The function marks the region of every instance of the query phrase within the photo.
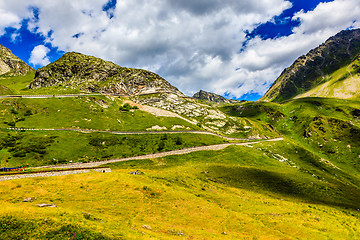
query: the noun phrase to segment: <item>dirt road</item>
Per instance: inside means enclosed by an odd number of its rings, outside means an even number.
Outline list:
[[[119,158],[102,161],[97,162],[81,163],[76,163],[60,165],[42,166],[36,168],[91,168],[110,163],[135,160],[142,160],[146,159],[157,158],[174,155],[181,155],[199,151],[216,151],[221,150],[229,146],[234,145],[249,145],[261,143],[265,142],[282,141],[284,138],[276,138],[274,139],[262,140],[254,142],[236,143],[228,143],[220,144],[205,146],[201,146],[170,151],[144,155],[132,157],[123,158]]]

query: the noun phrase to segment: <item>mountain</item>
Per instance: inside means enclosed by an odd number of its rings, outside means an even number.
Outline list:
[[[157,74],[145,70],[121,67],[111,62],[102,60],[102,59],[74,52],[70,52],[65,54],[57,61],[37,70],[34,79],[28,88],[33,89],[54,86],[60,86],[72,88],[78,88],[83,91],[88,92],[101,92],[111,94],[130,95],[134,95],[164,92],[171,92],[182,95],[182,93]]]
[[[29,72],[34,70],[23,61],[16,56],[7,48],[1,45],[0,46],[0,75],[2,75],[6,74],[10,76],[14,76],[25,75]]]
[[[256,138],[268,136],[276,135],[268,126],[241,119],[237,120],[226,116],[219,110],[209,105],[199,103],[194,99],[186,96],[175,87],[158,75],[145,70],[122,67],[110,62],[95,57],[73,52],[65,54],[57,61],[37,70],[34,78],[29,86],[30,90],[44,89],[54,86],[67,89],[79,89],[83,92],[92,93],[102,93],[112,95],[120,95],[130,97],[132,101],[138,104],[154,107],[173,112],[186,119],[193,124],[201,126],[206,129],[215,132]]]
[[[336,35],[330,38],[324,43],[318,47],[312,50],[307,54],[298,58],[289,68],[285,69],[267,92],[259,101],[270,101],[279,102],[297,97],[304,96],[329,97],[348,98],[356,97],[360,89],[359,76],[360,29],[342,31]]]
[[[77,53],[68,53],[56,62],[25,76],[1,76],[0,95],[0,205],[0,239],[18,239],[20,235],[30,239],[137,239],[142,238],[165,239],[183,238],[190,239],[284,239],[353,239],[360,235],[358,224],[360,217],[360,101],[314,97],[289,100],[283,103],[240,101],[224,104],[213,104],[208,100],[217,100],[215,95],[203,93],[205,102],[184,95],[164,79],[154,73],[139,69],[124,68],[110,62]],[[328,76],[330,82],[343,76],[341,70],[351,65],[351,75],[356,76],[356,57],[351,61]],[[1,172],[4,168],[27,166],[21,173]],[[45,175],[37,178],[20,179],[29,173],[33,176]],[[100,165],[107,168],[81,169],[90,166],[95,167]],[[23,97],[1,96],[12,94]],[[86,92],[104,94],[78,94]],[[43,209],[47,205],[55,208]],[[20,178],[8,181],[12,177]]]
[[[230,100],[223,97],[219,95],[212,93],[201,90],[200,91],[194,94],[193,97],[194,98],[200,100],[209,101],[207,102],[222,103],[230,103],[239,102],[235,100]]]

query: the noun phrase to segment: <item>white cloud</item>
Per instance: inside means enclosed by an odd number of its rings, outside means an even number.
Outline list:
[[[10,27],[12,27],[18,29],[20,26],[19,21],[20,23],[20,19],[18,16],[11,12],[7,11],[3,9],[0,9],[0,36],[4,34],[5,32],[5,28]]]
[[[150,0],[125,0],[117,1],[116,8],[111,11],[112,19],[101,9],[109,0],[13,0],[0,2],[0,10],[11,16],[7,22],[0,22],[0,35],[5,26],[18,26],[23,18],[31,19],[29,29],[46,36],[46,43],[63,51],[76,51],[110,60],[122,66],[145,68],[158,73],[187,94],[191,94],[200,89],[211,91],[221,94],[228,92],[237,97],[250,92],[264,93],[284,68],[288,66],[298,57],[336,33],[340,30],[353,26],[360,26],[359,20],[360,12],[357,0],[337,0],[333,2],[321,4],[311,12],[299,12],[294,17],[302,23],[290,36],[273,39],[263,40],[256,38],[249,41],[244,51],[239,52],[246,39],[245,31],[252,31],[257,25],[270,21],[292,5],[288,0],[245,0],[241,1],[235,0],[222,1],[218,0]],[[46,47],[33,49],[31,63],[42,64],[48,62]],[[38,8],[38,18],[34,16],[30,7]]]
[[[360,21],[360,6],[358,0],[336,0],[328,3],[320,3],[314,10],[305,13],[301,11],[294,15],[293,19],[297,19],[301,21],[301,25],[293,31],[296,33],[309,34],[315,34],[321,31],[329,31],[337,33],[339,31],[349,27],[353,24],[354,21]]]
[[[238,56],[239,69],[238,74],[246,77],[242,87],[233,92],[237,96],[247,93],[251,88],[262,95],[268,89],[263,86],[269,87],[272,82],[276,79],[285,68],[290,66],[298,57],[305,54],[312,49],[324,42],[330,37],[342,30],[349,28],[355,28],[360,26],[360,7],[357,0],[336,0],[332,2],[319,4],[313,11],[305,12],[302,11],[295,14],[294,19],[300,20],[300,25],[293,29],[293,34],[285,37],[263,40],[256,38],[250,40],[245,51]]]
[[[43,45],[39,45],[35,47],[34,48],[32,51],[30,56],[29,63],[33,64],[33,66],[39,66],[41,67],[46,65],[50,63],[49,57],[47,55],[50,51],[50,49]]]
[[[245,31],[250,31],[260,24],[268,21],[291,6],[290,2],[283,0],[262,0],[256,1],[248,0],[242,1],[230,0],[225,2],[218,0],[179,1],[169,0],[127,0],[117,1],[116,7],[112,13],[114,17],[110,19],[101,7],[109,1],[105,0],[65,0],[61,1],[45,0],[24,0],[21,8],[32,6],[38,8],[38,18],[32,17],[30,23],[30,29],[46,36],[46,42],[63,51],[76,51],[97,56],[124,66],[144,68],[157,72],[183,91],[189,94],[203,88],[219,93],[223,93],[232,89],[216,87],[219,80],[228,81],[233,78],[236,66],[234,60],[245,39]],[[20,18],[25,16],[22,10],[11,8]],[[29,12],[27,16],[33,15]]]

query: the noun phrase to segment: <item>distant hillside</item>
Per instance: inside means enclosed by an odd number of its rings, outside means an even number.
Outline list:
[[[144,70],[121,67],[111,62],[105,61],[99,58],[94,57],[74,52],[70,52],[65,54],[57,61],[37,70],[33,82],[28,86],[32,89],[44,87],[56,86],[60,86],[72,88],[78,88],[87,92],[101,92],[113,94],[123,94],[130,95],[145,94],[163,92],[173,92],[177,94],[182,95],[180,91],[158,75],[154,73]]]
[[[194,99],[186,96],[164,79],[157,74],[144,70],[121,67],[111,62],[105,61],[99,58],[85,55],[78,53],[73,52],[65,54],[57,61],[37,70],[35,74],[35,77],[29,86],[30,90],[51,87],[55,87],[67,89],[80,89],[81,92],[97,92],[107,94],[117,94],[130,96],[131,100],[139,104],[146,105],[173,112],[187,119],[192,123],[202,127],[207,130],[213,131],[239,137],[261,138],[267,136],[278,136],[275,132],[266,125],[244,119],[239,119],[229,118],[217,109],[209,105],[199,103]]]
[[[274,83],[264,96],[259,101],[270,101],[279,102],[299,96],[333,97],[344,98],[349,98],[356,97],[360,89],[359,78],[359,67],[360,41],[360,29],[343,31],[330,38],[323,44],[312,50],[307,54],[297,59],[289,68],[285,69],[278,79]]]
[[[324,82],[320,84],[312,89],[306,92],[295,97],[295,98],[312,97],[325,97],[330,98],[353,99],[360,98],[360,56],[357,56],[351,64],[345,66],[336,71],[332,74],[325,77]]]
[[[34,70],[23,61],[16,56],[7,48],[1,45],[0,46],[0,75],[2,75],[6,74],[10,76],[14,76],[25,75],[29,72]]]
[[[200,91],[194,94],[193,97],[193,98],[210,102],[219,103],[230,103],[239,102],[235,100],[230,100],[223,97],[219,95],[212,93],[201,90]]]

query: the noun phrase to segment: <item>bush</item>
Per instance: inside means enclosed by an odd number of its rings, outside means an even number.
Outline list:
[[[3,122],[6,124],[11,127],[15,127],[16,126],[16,122],[12,122],[14,121],[10,122]]]
[[[24,116],[29,116],[33,115],[32,111],[28,109],[27,111],[26,109],[26,113],[25,111]]]
[[[183,140],[179,135],[176,140],[176,145],[182,145],[183,144]]]
[[[118,110],[122,111],[126,111],[126,112],[131,110],[132,109],[136,110],[137,109],[139,108],[136,106],[130,106],[130,104],[128,103],[126,103],[118,108],[120,109]]]
[[[161,141],[158,146],[158,149],[156,150],[160,151],[164,150],[165,146],[165,143],[162,141]]]
[[[18,111],[14,110],[16,109],[11,109],[11,113],[14,114],[18,114]]]

